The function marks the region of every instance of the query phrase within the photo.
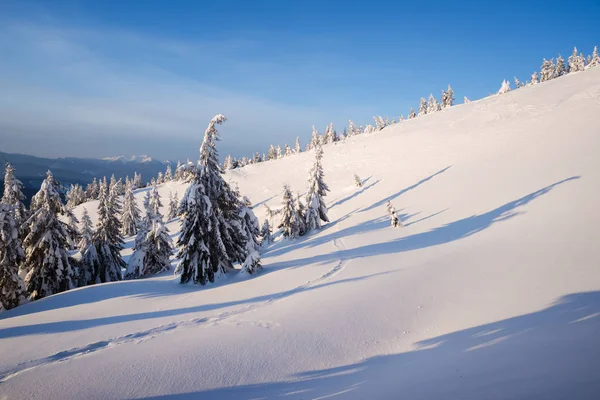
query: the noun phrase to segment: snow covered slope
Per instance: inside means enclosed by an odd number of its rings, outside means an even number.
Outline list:
[[[298,240],[277,242],[263,254],[264,272],[248,280],[231,275],[212,286],[180,285],[173,275],[93,286],[64,293],[0,314],[0,398],[17,399],[197,399],[321,399],[325,398],[414,399],[600,399],[600,160],[599,156],[600,67],[404,122],[374,134],[355,137],[343,143],[323,147],[331,223],[318,232]],[[313,154],[307,153],[232,171],[227,175],[256,206],[257,215],[264,219],[264,203],[278,208],[284,181],[303,193]],[[391,199],[405,227],[390,228],[384,203]],[[185,187],[172,183],[161,186],[161,195],[177,190],[181,196]],[[361,189],[352,185],[355,171],[366,181]],[[168,226],[175,235],[179,225],[175,221]]]

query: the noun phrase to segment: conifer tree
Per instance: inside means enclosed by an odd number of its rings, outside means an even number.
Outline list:
[[[182,202],[186,207],[178,243],[180,249],[178,255],[180,261],[177,270],[181,272],[181,284],[192,280],[196,283],[214,282],[215,278],[233,268],[233,263],[245,261],[246,255],[246,239],[241,227],[238,195],[222,177],[222,171],[219,165],[216,144],[219,139],[216,125],[227,121],[220,113],[209,122],[200,151],[200,157],[193,182],[188,188]]]
[[[306,208],[304,204],[301,199],[299,191],[297,192],[296,199],[296,207],[298,226],[298,232],[299,236],[303,236],[307,232],[306,217]]]
[[[585,68],[585,63],[584,59],[582,55],[578,54],[577,49],[575,46],[572,54],[568,59],[568,65],[569,73],[583,71]]]
[[[594,67],[600,65],[600,58],[597,45],[595,46],[591,57],[589,62],[588,63],[588,67]]]
[[[347,132],[347,137],[350,137],[355,135],[356,133],[356,127],[355,123],[351,120],[349,120],[349,122]]]
[[[25,256],[25,261],[23,265],[23,270],[26,274],[25,279],[26,292],[32,300],[39,299],[52,294],[68,290],[73,287],[74,270],[68,255],[69,236],[64,224],[59,219],[59,215],[64,215],[65,211],[59,192],[59,185],[49,170],[46,178],[42,183],[40,190],[33,198],[36,205],[36,210],[27,221],[27,235],[24,240]]]
[[[165,182],[171,181],[173,178],[172,171],[170,163],[167,163],[166,170],[164,175],[163,178]]]
[[[309,176],[308,189],[306,197],[306,204],[307,208],[305,222],[308,231],[321,228],[321,221],[328,222],[327,209],[325,202],[323,198],[329,190],[328,186],[324,183],[324,175],[322,165],[323,150],[320,146],[316,148],[315,158],[315,162],[310,172]]]
[[[511,90],[510,83],[509,81],[505,80],[503,80],[501,87],[498,92],[498,94],[503,94],[508,92]]]
[[[93,232],[93,227],[91,219],[86,208],[84,208],[81,220],[81,226],[80,230],[81,234],[81,239],[78,246],[80,255],[79,260],[78,287],[94,284],[98,275],[99,259],[96,249],[92,242]]]
[[[69,249],[73,250],[77,247],[77,243],[81,240],[81,236],[78,227],[79,221],[71,209],[65,208],[65,214],[67,218],[67,222],[65,225],[69,238]]]
[[[251,205],[248,199],[245,197],[240,203],[240,215],[243,232],[245,233],[246,251],[246,256],[244,260],[241,264],[241,273],[251,275],[255,273],[261,268],[260,253],[260,226],[258,220],[252,210]]]
[[[390,201],[387,202],[387,207],[390,218],[391,225],[392,227],[396,227],[401,226],[401,224],[394,208]]]
[[[163,216],[160,210],[163,205],[161,199],[158,189],[155,184],[150,192],[149,202],[151,214],[153,219],[158,219],[162,220]]]
[[[313,126],[312,129],[312,134],[311,139],[309,143],[309,150],[310,150],[314,149],[317,145],[321,143],[321,139],[317,129]]]
[[[179,193],[175,192],[174,196],[169,195],[170,198],[169,202],[169,206],[167,220],[171,220],[177,218],[179,214],[179,201],[178,194]]]
[[[442,101],[441,108],[445,108],[450,107],[453,105],[454,101],[454,96],[453,91],[450,85],[448,85],[448,89],[446,91],[442,91]]]
[[[137,232],[140,221],[140,211],[136,203],[131,185],[127,185],[123,202],[123,209],[121,217],[121,231],[124,237],[134,236]]]
[[[7,310],[15,307],[19,305],[23,292],[23,284],[18,274],[19,266],[24,260],[24,254],[19,236],[18,228],[14,216],[14,209],[10,204],[0,203],[0,310],[4,309]]]
[[[132,190],[135,190],[143,187],[142,175],[137,173],[138,172],[134,172],[134,176]]]
[[[82,216],[80,224],[81,224],[80,231],[81,239],[78,245],[79,248],[81,249],[85,247],[91,243],[93,234],[93,225],[91,219],[87,210],[84,206]]]
[[[425,99],[422,97],[420,100],[420,105],[418,113],[418,116],[426,115],[427,113],[427,109],[428,105]]]
[[[355,172],[354,176],[354,180],[355,186],[360,187],[362,187],[363,184],[361,179]]]
[[[156,184],[160,184],[164,183],[164,177],[162,172],[158,172],[157,178],[155,182]]]
[[[263,224],[260,232],[261,242],[261,246],[265,247],[269,245],[273,240],[272,235],[272,231],[268,218],[266,218]]]
[[[92,183],[88,184],[86,188],[86,196],[88,200],[94,200],[98,198],[99,190],[99,186],[96,178],[94,176]]]
[[[283,155],[282,154],[281,148],[278,144],[278,146],[276,146],[276,158],[278,159],[282,158]]]
[[[289,145],[286,144],[284,148],[284,156],[287,156],[285,157],[292,155],[292,151]]]
[[[122,280],[121,270],[126,264],[121,257],[120,252],[123,248],[124,243],[121,234],[121,224],[118,218],[121,212],[116,193],[114,189],[109,192],[106,183],[106,179],[100,186],[98,210],[98,219],[92,239],[98,258],[98,264],[95,272],[97,276],[93,277],[92,281],[108,282]]]
[[[427,109],[427,113],[432,113],[440,110],[440,106],[436,98],[431,94],[430,95],[428,101]]]
[[[287,183],[284,188],[282,203],[283,204],[282,215],[281,221],[278,228],[282,228],[284,237],[295,238],[299,236],[300,232],[300,228],[295,201],[292,193]]]
[[[534,71],[531,76],[531,85],[533,85],[539,83],[539,79],[538,75],[536,71]]]
[[[409,112],[408,119],[412,119],[416,117],[416,114],[413,108],[411,107]]]
[[[554,74],[553,74],[555,78],[558,77],[562,76],[566,74],[566,71],[565,62],[561,55],[559,54],[557,58],[556,63]]]
[[[147,205],[147,219],[145,222],[145,227],[141,229],[135,241],[134,252],[131,257],[127,266],[126,279],[131,279],[153,275],[162,272],[170,270],[170,258],[173,252],[173,247],[169,232],[162,220],[161,214],[155,214],[155,206],[156,200],[153,200],[151,196]]]
[[[465,95],[464,98],[464,104],[470,103],[471,102]]]
[[[15,177],[15,168],[10,164],[6,162],[4,181],[4,190],[2,198],[0,199],[0,203],[8,205],[11,211],[15,224],[19,227],[24,222],[27,217],[27,211],[23,202],[25,199],[23,192],[23,183]]]
[[[299,137],[297,137],[295,142],[294,149],[294,154],[299,154],[301,151],[301,147],[299,139]]]
[[[540,80],[541,82],[545,82],[554,78],[554,75],[555,67],[553,59],[549,60],[544,59],[541,67],[540,76]]]

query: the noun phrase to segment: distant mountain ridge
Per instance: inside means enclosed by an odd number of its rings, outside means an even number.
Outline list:
[[[37,191],[48,170],[51,170],[57,180],[67,187],[76,183],[84,185],[91,182],[94,178],[110,177],[114,174],[117,179],[123,179],[127,176],[133,177],[134,173],[142,174],[143,181],[149,181],[152,177],[156,177],[159,172],[164,172],[167,164],[153,159],[147,156],[134,156],[127,158],[123,156],[101,159],[68,157],[58,158],[45,158],[21,154],[15,154],[0,152],[0,181],[4,176],[5,166],[8,161],[16,168],[16,175],[23,183],[27,192]]]

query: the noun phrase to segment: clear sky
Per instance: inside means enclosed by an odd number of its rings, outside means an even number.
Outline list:
[[[374,115],[396,117],[418,107],[419,99],[432,93],[437,97],[451,83],[458,103],[465,95],[473,100],[497,91],[503,79],[527,79],[541,64],[542,58],[553,58],[560,52],[566,60],[574,45],[587,56],[600,41],[600,1],[481,1],[280,1],[254,1],[52,0],[36,2],[0,0],[0,150],[53,157],[62,156],[100,157],[145,154],[162,160],[195,159],[208,119],[221,112],[230,119],[222,129],[221,154],[248,155],[255,151],[266,152],[269,144],[292,145],[297,135],[304,146],[314,124],[321,132],[330,121],[341,131],[350,118],[360,125],[371,123]]]

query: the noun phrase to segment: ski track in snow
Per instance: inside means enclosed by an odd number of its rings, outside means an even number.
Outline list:
[[[341,258],[332,268],[317,278],[277,295],[260,303],[230,311],[217,314],[211,317],[205,317],[170,323],[146,330],[120,336],[59,352],[43,358],[18,364],[14,369],[0,373],[0,384],[26,372],[45,366],[70,360],[119,345],[133,342],[138,343],[152,339],[157,336],[181,329],[192,328],[210,324],[214,325],[227,319],[241,315],[251,311],[256,310],[304,291],[331,278],[341,272],[350,260]],[[341,239],[335,238],[332,242],[337,251],[341,252],[346,249]],[[335,227],[339,232],[339,227]]]

